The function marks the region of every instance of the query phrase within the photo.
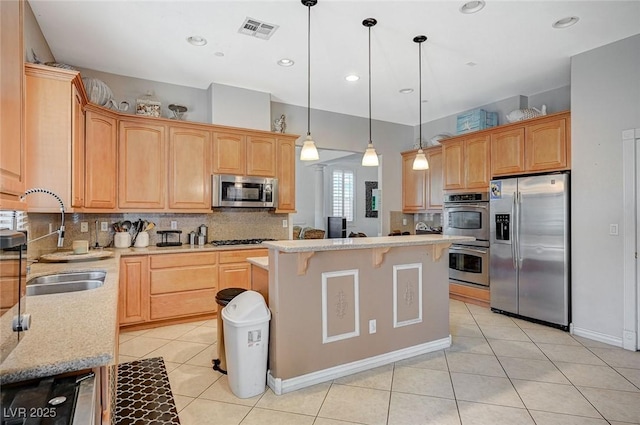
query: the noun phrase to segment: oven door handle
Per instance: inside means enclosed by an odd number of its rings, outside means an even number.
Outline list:
[[[487,250],[480,249],[474,248],[460,247],[456,247],[452,246],[449,250],[451,253],[451,251],[462,252],[462,251],[483,254],[487,254]]]
[[[488,205],[484,205],[489,203],[486,203],[478,204],[480,203],[445,203],[444,206],[446,208],[466,208],[470,207],[473,208],[477,208],[488,209]]]

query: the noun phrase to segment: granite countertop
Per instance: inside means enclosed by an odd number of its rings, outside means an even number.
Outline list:
[[[433,235],[409,235],[405,236],[367,237],[360,238],[328,239],[291,240],[275,241],[267,241],[263,242],[264,246],[269,248],[288,253],[318,251],[326,251],[356,249],[364,249],[388,247],[431,245],[446,243],[459,243],[476,240],[472,237]]]
[[[249,257],[247,258],[247,262],[258,267],[268,270],[269,264],[269,259],[268,255],[263,257]]]
[[[185,245],[172,247],[159,247],[108,249],[116,254],[112,257],[95,261],[63,262],[59,263],[37,262],[31,264],[28,279],[39,276],[63,272],[98,270],[107,271],[104,285],[95,289],[74,292],[26,297],[26,310],[32,316],[31,328],[23,334],[21,341],[0,366],[0,384],[5,384],[44,377],[84,369],[114,364],[117,344],[116,338],[118,301],[119,265],[121,256],[167,254],[266,248],[258,244],[217,246],[209,244],[202,246]]]

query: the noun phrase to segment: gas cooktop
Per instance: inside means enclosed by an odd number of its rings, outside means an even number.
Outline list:
[[[214,240],[210,242],[214,246],[237,245],[253,245],[262,243],[264,241],[272,241],[276,239],[272,239],[263,238],[261,239],[247,239],[225,240]]]

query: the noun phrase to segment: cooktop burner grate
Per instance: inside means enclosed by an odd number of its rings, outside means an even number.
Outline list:
[[[214,240],[210,243],[215,246],[236,245],[253,245],[262,243],[264,241],[272,241],[276,239],[272,239],[263,238],[261,239],[247,239],[225,240]]]

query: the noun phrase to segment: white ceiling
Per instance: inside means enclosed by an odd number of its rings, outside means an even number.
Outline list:
[[[422,55],[423,113],[423,122],[454,114],[515,95],[527,96],[570,84],[570,58],[574,55],[640,33],[640,1],[487,1],[484,9],[473,15],[462,14],[459,10],[464,1],[354,1],[320,0],[311,10],[311,108],[368,117],[368,30],[361,24],[364,18],[374,17],[379,23],[371,29],[372,95],[372,118],[411,126],[419,123],[418,64],[418,45],[412,41],[414,36],[424,34],[429,38],[423,45]],[[213,82],[270,93],[274,101],[303,106],[307,104],[307,9],[299,0],[215,1],[159,1],[29,0],[30,4],[57,61],[77,66],[116,74],[205,89]],[[246,16],[280,26],[269,40],[254,38],[238,32]],[[571,15],[580,17],[578,24],[566,29],[553,29],[551,23]],[[199,34],[209,41],[203,48],[186,43],[186,37]],[[287,68],[275,64],[282,57],[293,59],[295,66]],[[343,78],[352,72],[362,76],[358,82],[350,83]],[[415,88],[412,94],[399,94],[401,88]]]

